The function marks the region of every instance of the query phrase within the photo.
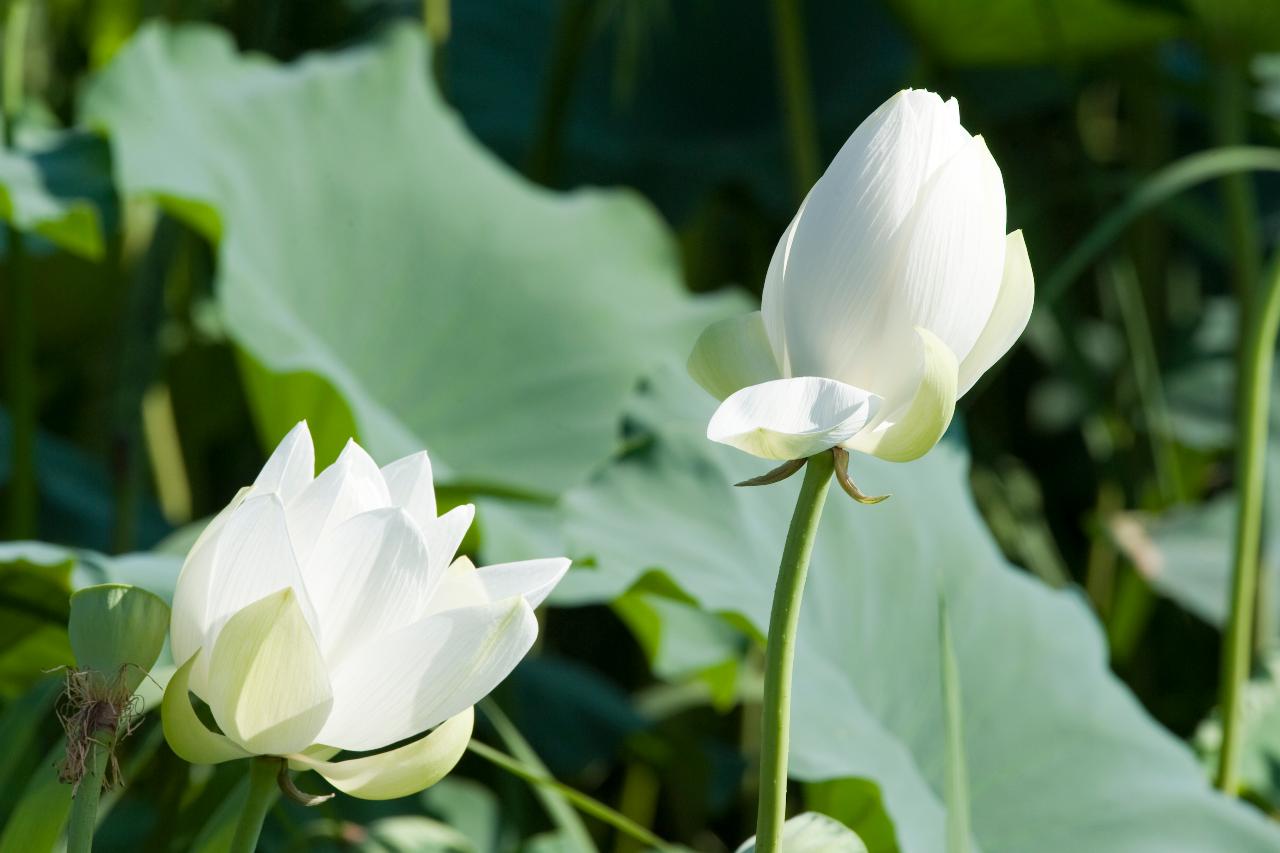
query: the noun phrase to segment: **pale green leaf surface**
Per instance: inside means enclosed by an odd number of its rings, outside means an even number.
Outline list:
[[[863,489],[893,493],[893,499],[870,508],[832,498],[818,537],[800,629],[794,700],[792,774],[804,780],[868,777],[878,784],[903,852],[930,853],[945,848],[946,720],[938,629],[939,578],[947,600],[962,704],[973,842],[984,853],[1078,853],[1164,853],[1210,849],[1266,852],[1280,844],[1280,830],[1253,811],[1213,792],[1190,750],[1156,725],[1108,670],[1103,637],[1077,592],[1052,590],[1006,565],[968,496],[965,455],[946,441],[918,462],[898,465],[855,455],[852,474]],[[759,462],[711,444],[700,435],[714,402],[682,376],[662,379],[637,405],[636,418],[656,432],[655,443],[567,495],[562,505],[568,554],[596,564],[570,573],[552,599],[562,604],[612,600],[657,566],[707,610],[739,615],[760,631],[767,622],[770,592],[798,482],[738,491],[728,484],[759,473]],[[488,543],[502,538],[481,507]]]
[[[283,66],[236,53],[229,38],[208,28],[144,28],[88,92],[82,115],[86,122],[109,129],[124,194],[159,196],[220,242],[217,289],[229,333],[253,358],[274,373],[300,372],[322,377],[346,400],[363,443],[383,462],[427,446],[439,477],[555,495],[618,449],[620,412],[628,391],[661,352],[688,351],[697,333],[721,311],[682,292],[674,242],[651,208],[631,193],[588,189],[561,195],[532,186],[479,146],[429,84],[427,50],[418,27],[397,28],[376,44]],[[258,396],[256,406],[279,407],[298,395]],[[308,413],[298,411],[259,420],[281,425]]]
[[[164,645],[169,625],[169,608],[158,596],[141,588],[124,584],[102,584],[78,590],[70,596],[69,638],[78,667],[94,671],[112,679],[121,672],[131,695],[155,663]]]
[[[63,249],[90,259],[100,259],[104,253],[103,211],[110,188],[110,168],[105,145],[101,140],[86,134],[60,132],[47,140],[36,150],[0,150],[0,218],[21,230],[38,234]],[[85,191],[96,192],[97,197],[86,196]]]

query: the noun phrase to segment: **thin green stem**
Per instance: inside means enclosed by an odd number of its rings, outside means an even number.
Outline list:
[[[480,703],[480,710],[492,726],[507,749],[512,753],[514,758],[531,771],[549,778],[550,773],[533,748],[492,698],[487,698]],[[573,847],[585,853],[595,853],[596,847],[586,826],[564,796],[547,787],[538,787],[535,792],[549,816]]]
[[[521,779],[534,785],[551,789],[557,792],[584,813],[592,816],[650,847],[662,850],[675,850],[674,846],[664,841],[649,830],[593,798],[544,774],[530,768],[515,758],[476,740],[472,740],[467,747],[470,752]]]
[[[1238,388],[1237,507],[1231,608],[1223,648],[1221,694],[1220,701],[1224,732],[1216,783],[1223,792],[1237,794],[1243,737],[1241,701],[1250,669],[1258,577],[1273,359],[1280,320],[1280,259],[1278,255],[1253,301],[1253,309],[1242,314],[1241,365]]]
[[[1101,256],[1135,219],[1167,200],[1201,183],[1233,174],[1280,171],[1280,151],[1260,146],[1232,146],[1201,151],[1179,159],[1148,178],[1120,203],[1109,211],[1052,271],[1039,291],[1037,301],[1047,304],[1056,303],[1070,286],[1097,258]]]
[[[67,830],[67,853],[91,853],[104,775],[110,755],[109,746],[91,742],[86,767],[86,772],[77,785],[72,801]]]
[[[239,818],[229,853],[254,853],[266,816],[276,799],[277,779],[281,766],[282,759],[276,757],[260,756],[252,759],[247,799]]]
[[[1121,318],[1127,341],[1136,385],[1161,497],[1167,506],[1187,500],[1187,495],[1180,471],[1176,445],[1173,439],[1172,416],[1164,389],[1152,326],[1136,271],[1129,261],[1117,261],[1109,267],[1109,277],[1119,306]]]
[[[7,245],[6,271],[9,295],[6,363],[9,406],[13,426],[9,518],[9,536],[16,539],[35,537],[38,498],[35,461],[36,413],[34,312],[32,286],[28,279],[24,237],[20,230],[11,224],[6,227]],[[26,0],[11,0],[5,21],[3,66],[0,70],[0,95],[3,111],[3,139],[6,150],[14,147],[16,119],[22,105],[26,34],[30,8]]]
[[[1243,305],[1248,305],[1260,273],[1261,251],[1257,223],[1257,208],[1250,174],[1242,172],[1224,176],[1221,185],[1233,263],[1233,278],[1237,295]],[[1247,68],[1242,61],[1224,58],[1215,65],[1213,123],[1216,144],[1228,146],[1245,144],[1248,136],[1249,101],[1252,96]]]
[[[757,853],[777,853],[786,812],[787,773],[789,749],[791,686],[800,611],[806,576],[823,506],[834,469],[833,453],[825,452],[809,458],[785,544],[771,610],[766,650],[759,796],[756,842]]]
[[[780,92],[787,125],[793,179],[796,198],[802,199],[819,177],[820,163],[820,145],[817,133],[804,32],[804,22],[800,0],[772,0],[774,35]]]

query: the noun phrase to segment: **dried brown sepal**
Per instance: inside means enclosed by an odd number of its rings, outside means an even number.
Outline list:
[[[322,794],[310,794],[299,789],[294,782],[287,762],[282,761],[277,778],[278,784],[281,790],[288,798],[301,805],[310,807],[318,805],[331,799],[336,795],[334,793]]]
[[[835,463],[834,467],[835,475],[841,487],[849,496],[860,504],[869,505],[878,504],[892,496],[888,494],[879,496],[869,496],[862,492],[852,481],[848,472],[849,456],[848,451],[840,447],[836,447],[832,449]]]
[[[125,676],[126,666],[110,677],[100,672],[70,668],[66,669],[66,684],[56,712],[66,737],[66,756],[59,769],[59,780],[73,786],[73,794],[91,767],[95,749],[106,750],[108,756],[103,774],[103,790],[110,790],[121,783],[119,763],[115,751],[116,746],[136,729],[140,721],[139,700],[128,688]]]
[[[798,472],[808,460],[803,458],[790,460],[764,474],[735,484],[738,487],[763,486],[783,481]]]

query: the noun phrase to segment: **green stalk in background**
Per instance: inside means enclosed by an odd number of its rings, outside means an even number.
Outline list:
[[[250,760],[251,766],[247,799],[238,820],[229,853],[254,853],[266,816],[276,799],[278,792],[278,776],[285,767],[281,758],[268,756],[258,756]]]
[[[472,740],[466,748],[474,755],[539,788],[554,791],[583,812],[598,819],[628,836],[656,850],[674,850],[675,848],[647,829],[595,799],[504,753],[476,740]]]
[[[1242,306],[1248,307],[1260,273],[1261,249],[1257,227],[1257,209],[1250,175],[1244,171],[1223,176],[1221,183],[1223,202],[1227,219],[1236,294]],[[1213,90],[1213,127],[1216,144],[1223,146],[1243,145],[1247,142],[1251,92],[1246,62],[1223,57],[1217,64]]]
[[[797,199],[803,199],[820,175],[820,144],[817,133],[804,32],[802,11],[799,0],[773,0],[774,33],[778,67],[780,93],[786,120],[795,194]]]
[[[756,843],[757,853],[778,853],[783,823],[786,819],[786,802],[792,681],[796,640],[804,586],[821,514],[834,469],[834,455],[829,451],[808,458],[804,478],[788,532],[775,589],[767,637],[763,709],[763,719]]]
[[[36,414],[34,309],[31,283],[27,278],[25,245],[22,233],[11,225],[7,227],[8,251],[6,261],[8,293],[7,366],[8,401],[13,434],[8,535],[16,540],[35,537],[38,499],[35,460]],[[15,124],[22,105],[25,46],[30,10],[28,0],[10,0],[5,21],[3,66],[0,70],[5,148],[12,149],[15,141]]]
[[[1223,728],[1223,740],[1216,782],[1222,791],[1235,795],[1239,789],[1239,773],[1243,738],[1241,703],[1250,668],[1259,568],[1261,528],[1273,361],[1280,320],[1280,255],[1276,257],[1249,309],[1242,314],[1241,367],[1238,378],[1239,417],[1236,474],[1238,497],[1231,606],[1223,647],[1221,695],[1220,700]]]

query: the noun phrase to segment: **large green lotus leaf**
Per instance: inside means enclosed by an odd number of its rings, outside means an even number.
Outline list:
[[[102,140],[87,134],[67,132],[42,135],[37,146],[15,150],[0,150],[0,218],[19,229],[37,234],[67,251],[92,259],[99,259],[104,253],[104,219],[113,228],[115,216],[108,151]]]
[[[1076,61],[1136,48],[1177,34],[1180,23],[1176,16],[1162,10],[1120,0],[971,0],[961,3],[951,0],[890,0],[890,4],[932,57],[955,65],[994,65]]]
[[[897,465],[855,454],[852,472],[864,491],[894,496],[876,507],[859,506],[832,491],[815,550],[800,628],[794,699],[792,774],[804,780],[867,777],[879,786],[902,852],[931,853],[945,848],[946,722],[938,612],[939,595],[945,596],[956,662],[973,840],[984,853],[1162,853],[1209,850],[1270,851],[1280,846],[1280,829],[1246,806],[1214,793],[1189,749],[1157,725],[1109,670],[1103,636],[1078,592],[1053,590],[1005,563],[967,492],[967,456],[947,441],[920,461]],[[800,478],[764,488],[734,489],[730,484],[762,471],[760,461],[706,441],[702,434],[713,405],[684,375],[658,378],[637,405],[634,419],[652,433],[653,442],[566,495],[560,508],[567,552],[589,566],[570,573],[556,595],[561,604],[614,599],[645,574],[659,568],[706,610],[735,615],[761,630],[766,627],[774,576]],[[482,512],[486,544],[523,532],[508,503],[505,514]]]
[[[687,346],[713,309],[683,293],[673,239],[651,209],[638,196],[620,191],[547,192],[520,178],[477,144],[429,83],[427,50],[419,28],[397,28],[376,44],[283,66],[236,53],[228,36],[206,28],[146,27],[92,85],[81,110],[86,122],[109,130],[123,192],[154,196],[219,243],[218,295],[231,336],[270,372],[320,376],[349,404],[360,437],[383,460],[427,446],[445,479],[554,495],[577,481],[617,450],[624,397],[658,354]],[[271,408],[317,395],[263,394],[255,402]],[[259,419],[280,425],[308,412]]]

